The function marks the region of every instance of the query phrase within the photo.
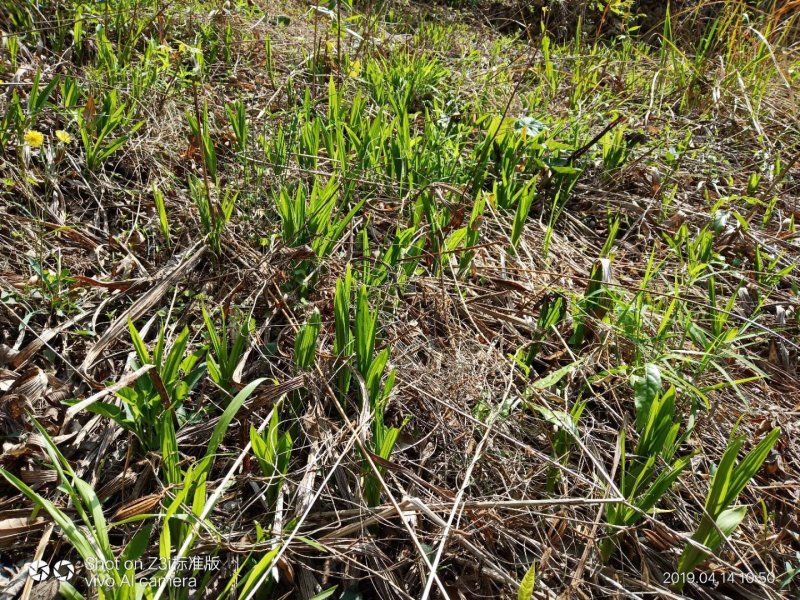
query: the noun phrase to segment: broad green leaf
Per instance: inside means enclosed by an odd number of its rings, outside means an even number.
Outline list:
[[[687,467],[691,460],[691,456],[687,456],[675,462],[670,469],[662,472],[651,485],[647,492],[642,496],[635,500],[635,504],[642,512],[649,512],[669,489],[683,470]],[[641,515],[637,514],[637,520]]]
[[[457,248],[461,243],[464,239],[467,233],[467,227],[462,227],[452,232],[447,238],[444,245],[446,251],[451,251]]]
[[[263,474],[267,477],[271,477],[272,475],[271,463],[269,449],[267,444],[254,426],[251,424],[250,433],[251,448],[259,463]]]
[[[138,331],[130,319],[128,322],[128,327],[131,338],[141,366],[148,364],[152,364],[150,356],[144,343],[140,336]]]
[[[108,418],[119,424],[125,419],[125,414],[118,406],[104,402],[98,401],[86,407],[85,410]]]
[[[248,597],[248,594],[254,586],[260,582],[263,574],[270,568],[275,557],[278,553],[280,547],[276,547],[265,554],[251,570],[245,582],[239,595],[240,600]]]
[[[73,586],[67,581],[59,582],[58,590],[60,595],[67,600],[85,600],[85,597]]]
[[[96,554],[90,542],[76,525],[73,519],[69,517],[48,500],[40,496],[26,484],[0,467],[0,475],[35,504],[44,509],[61,529],[84,560],[92,560],[105,558]]]
[[[389,350],[386,348],[377,354],[371,362],[367,371],[364,375],[366,385],[369,396],[368,400],[373,406],[380,400],[379,395],[380,385],[382,376],[389,357]]]
[[[699,540],[706,546],[712,550],[716,550],[720,545],[724,539],[731,535],[747,514],[747,506],[740,506],[727,509],[716,518],[716,528],[712,528],[705,540]],[[724,537],[720,536],[720,530]]]
[[[578,360],[567,365],[551,373],[545,377],[534,382],[532,385],[533,389],[543,390],[547,389],[558,383],[562,379],[569,374],[575,371],[582,364],[583,360]]]
[[[137,532],[131,539],[126,546],[120,557],[120,563],[124,564],[125,561],[134,561],[140,558],[148,548],[149,539],[153,526],[151,523],[141,528]]]
[[[91,533],[104,555],[109,556],[113,555],[108,536],[107,525],[101,504],[93,489],[88,483],[77,477],[73,479],[75,487],[83,500],[85,506],[89,509],[92,517],[92,526]]]
[[[323,600],[330,597],[337,591],[338,585],[334,585],[334,586],[327,589],[313,596],[308,600]]]
[[[535,181],[533,181],[525,186],[519,199],[512,228],[511,244],[515,249],[519,241],[529,214],[531,206],[536,194],[536,190]]]
[[[205,457],[208,458],[213,456],[216,452],[226,433],[231,422],[241,407],[257,387],[264,382],[268,378],[259,378],[250,383],[244,388],[233,398],[216,425],[209,440]]]
[[[378,454],[383,458],[388,460],[391,455],[394,447],[398,438],[400,432],[400,428],[392,428],[387,431],[380,448],[378,450]]]
[[[768,456],[780,435],[780,428],[774,428],[737,466],[734,470],[731,480],[730,488],[726,500],[726,506],[734,502],[738,496],[747,484],[756,474]]]
[[[744,440],[741,436],[729,441],[729,444],[721,459],[713,476],[710,490],[705,505],[705,510],[712,516],[716,515],[725,508],[728,495],[728,491],[736,457],[741,446]]]
[[[373,358],[377,318],[377,311],[373,312],[369,306],[367,288],[363,284],[359,289],[357,295],[355,330],[355,344],[357,368],[362,375],[366,376]]]
[[[159,433],[161,440],[161,447],[164,469],[168,485],[179,485],[182,481],[178,445],[172,415],[169,411],[165,411],[160,420]]]
[[[720,545],[723,539],[717,528],[727,537],[732,533],[746,514],[746,507],[729,508],[750,480],[756,474],[779,437],[781,431],[775,427],[738,465],[734,466],[735,459],[744,441],[744,437],[737,437],[730,440],[727,448],[714,475],[705,505],[705,513],[692,539],[706,546],[713,551]],[[679,560],[678,569],[682,574],[692,570],[705,559],[707,553],[687,543]]]
[[[314,364],[317,338],[321,328],[321,320],[319,311],[315,309],[312,313],[308,321],[300,330],[295,341],[295,365],[300,371],[308,369]]]
[[[659,393],[662,385],[660,371],[657,365],[653,364],[646,364],[644,376],[634,378],[634,391],[636,415],[636,428],[641,431],[648,419],[650,411],[650,406]]]
[[[555,426],[570,433],[571,435],[576,436],[578,435],[576,424],[572,416],[564,411],[558,410],[554,411],[544,406],[531,406],[538,412],[539,412],[546,421]]]
[[[179,369],[188,341],[189,329],[185,327],[175,341],[170,350],[164,365],[158,365],[161,370],[162,379],[166,385],[170,385],[179,375]]]

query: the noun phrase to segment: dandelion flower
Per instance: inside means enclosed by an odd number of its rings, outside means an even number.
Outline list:
[[[67,132],[63,130],[57,130],[55,133],[56,138],[61,142],[65,144],[71,143],[73,139],[71,135]]]
[[[34,148],[42,146],[44,142],[44,136],[41,132],[34,130],[27,130],[24,135],[25,143],[29,146]]]

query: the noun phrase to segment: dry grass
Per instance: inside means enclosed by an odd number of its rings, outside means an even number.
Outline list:
[[[219,557],[218,569],[198,569],[196,589],[148,589],[160,598],[311,597],[333,587],[338,598],[512,598],[532,563],[536,564],[535,598],[776,598],[797,595],[800,563],[798,413],[798,233],[798,41],[793,2],[762,3],[745,19],[741,3],[719,3],[719,29],[706,58],[694,32],[701,25],[691,7],[675,15],[674,32],[619,38],[631,15],[584,12],[584,37],[576,42],[572,11],[552,15],[550,56],[534,16],[513,6],[443,8],[367,3],[348,8],[341,48],[336,43],[336,15],[295,3],[133,3],[122,22],[84,5],[92,24],[106,26],[119,65],[106,67],[99,33],[87,31],[80,45],[41,32],[60,32],[79,3],[39,8],[22,0],[0,22],[0,113],[13,114],[15,92],[21,100],[22,121],[0,121],[0,466],[90,532],[55,468],[52,445],[99,497],[114,557],[150,523],[141,554],[146,559],[164,558],[163,530],[174,536],[166,556]],[[616,532],[607,522],[609,505],[634,503],[622,494],[620,438],[625,435],[628,462],[640,437],[632,378],[657,364],[665,385],[677,388],[676,420],[693,431],[678,448],[690,465],[637,522]],[[70,560],[79,568],[71,583],[85,597],[124,598],[118,588],[103,592],[89,585],[90,568],[68,533],[6,478],[0,486],[1,597],[56,597],[55,587],[26,578],[28,562]],[[682,591],[669,587],[682,550],[697,527],[711,480],[734,430],[745,438],[742,457],[776,426],[781,438],[735,504],[748,507],[743,521],[692,574]],[[207,362],[211,337],[203,323],[202,306],[220,328],[253,319],[229,382],[205,374],[179,399],[161,367],[139,368],[128,327],[133,322],[152,353],[163,322],[168,349],[188,327],[187,350]],[[353,348],[338,357],[335,289],[351,270],[376,313],[375,351],[391,350],[378,383],[397,378],[386,399],[375,398]],[[517,244],[511,243],[519,202],[501,206],[503,131],[480,164],[490,125],[484,116],[533,117],[545,127],[544,151],[523,145],[510,172],[539,183]],[[147,447],[135,428],[86,408],[99,401],[123,405],[120,392],[150,382],[163,409],[151,426],[174,421],[175,465],[163,446]],[[357,208],[324,252],[310,215],[291,237],[275,199],[334,180],[337,204],[325,226]],[[117,136],[141,126],[96,169],[89,168],[76,114],[93,118],[112,89],[127,108]],[[251,447],[250,427],[268,428],[273,411],[293,442],[285,476],[267,477]],[[208,468],[206,493],[192,507],[190,473],[201,466],[216,424],[241,388],[261,377],[269,379],[242,402]],[[57,75],[81,87],[76,107],[66,107],[62,85],[36,115],[28,103],[37,69],[44,85]],[[307,156],[298,130],[305,122],[343,130],[342,139]],[[210,198],[210,219],[221,219],[225,192],[239,193],[229,222],[220,228],[218,249],[205,230],[197,198]],[[298,367],[296,341],[317,310],[321,318],[310,367]],[[225,109],[241,99],[249,130],[246,154],[241,155]],[[368,118],[382,126],[366,155],[353,143]],[[552,417],[586,402],[575,428],[558,427]],[[182,572],[144,560],[139,581]],[[344,107],[365,97],[361,110],[332,117],[330,84]],[[405,114],[389,98],[418,74]],[[389,255],[406,228],[420,254]],[[565,314],[543,329],[543,308],[561,297]],[[194,138],[186,122],[206,106],[210,125]],[[395,447],[375,448],[381,429],[400,428]],[[614,533],[618,550],[603,564],[597,546]],[[390,152],[402,137],[404,115],[416,144]],[[154,198],[153,187],[163,192],[168,240]],[[22,141],[28,129],[45,134],[42,148]],[[214,148],[219,175],[203,150],[203,134]],[[482,214],[470,219],[477,198],[487,200]],[[342,373],[352,373],[349,391],[341,389]],[[370,502],[369,486],[376,481],[379,501]],[[276,162],[283,138],[291,148]],[[354,307],[347,326],[359,327]],[[73,141],[56,142],[62,128]]]

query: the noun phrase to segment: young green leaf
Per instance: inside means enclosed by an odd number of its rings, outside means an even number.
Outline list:
[[[532,600],[535,585],[536,571],[536,563],[533,562],[520,583],[518,594],[518,600]]]

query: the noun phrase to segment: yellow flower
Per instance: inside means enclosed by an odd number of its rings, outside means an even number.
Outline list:
[[[57,130],[55,133],[56,138],[63,143],[67,144],[71,143],[73,139],[67,131],[61,130]]]
[[[26,144],[34,148],[42,146],[44,142],[44,136],[41,132],[34,130],[27,130],[24,135],[24,139]]]
[[[361,65],[360,60],[356,60],[351,63],[350,68],[348,75],[353,78],[358,77],[361,71]]]

